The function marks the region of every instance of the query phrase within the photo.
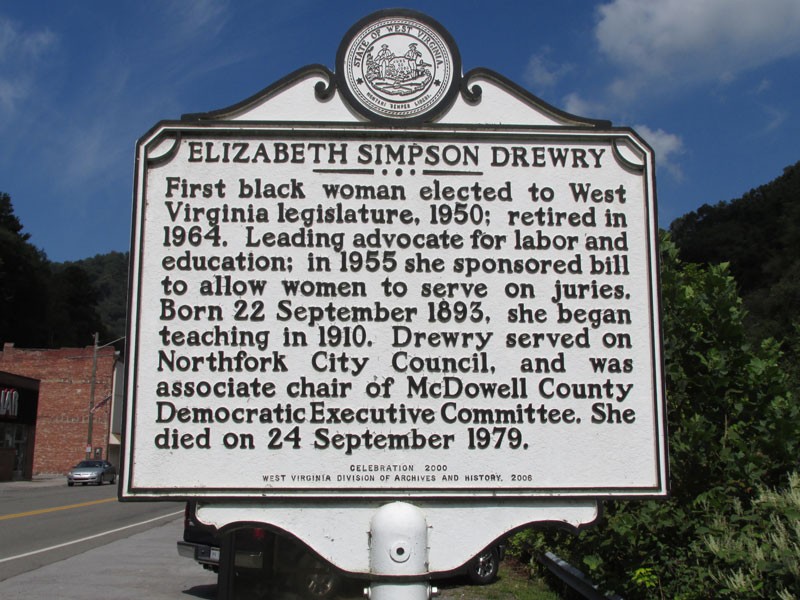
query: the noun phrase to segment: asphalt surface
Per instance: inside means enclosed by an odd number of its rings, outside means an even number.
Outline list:
[[[182,518],[167,524],[44,567],[10,578],[0,583],[0,596],[5,600],[40,600],[49,598],[63,600],[126,600],[137,599],[160,600],[188,600],[194,598],[213,600],[216,596],[216,574],[203,570],[198,564],[177,555],[176,542],[182,534]]]
[[[43,600],[47,599],[70,600],[190,600],[197,599],[214,600],[216,596],[216,574],[207,571],[192,561],[178,556],[175,543],[183,535],[183,517],[177,517],[146,531],[105,545],[72,557],[8,579],[0,582],[0,597],[4,600]],[[33,482],[2,482],[1,486],[48,485],[46,481]],[[63,485],[62,477],[53,485]]]
[[[100,546],[88,551],[0,581],[0,600],[217,600],[217,575],[204,569],[193,561],[178,555],[176,543],[183,536],[183,516],[166,521],[146,531]],[[11,487],[32,486],[64,485],[63,476],[29,482],[0,482],[0,492]],[[364,583],[359,582],[343,590],[345,598],[360,598]],[[464,597],[457,586],[452,590],[446,590],[439,596],[440,600],[451,600]],[[274,600],[298,600],[299,596],[285,591],[270,594]],[[2,540],[2,525],[0,525],[0,540]],[[482,597],[474,593],[471,598]]]

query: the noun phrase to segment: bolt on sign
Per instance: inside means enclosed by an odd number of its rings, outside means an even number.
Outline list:
[[[598,498],[666,495],[667,489],[665,414],[659,316],[657,241],[653,151],[632,129],[564,113],[495,72],[480,67],[463,74],[457,44],[442,26],[419,12],[396,10],[371,14],[347,32],[336,56],[335,73],[318,64],[300,69],[233,107],[157,123],[136,145],[123,498],[213,498],[334,499],[356,502],[399,497],[413,500]]]

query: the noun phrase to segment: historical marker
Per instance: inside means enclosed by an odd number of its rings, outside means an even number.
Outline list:
[[[368,16],[347,33],[337,53],[335,74],[318,65],[302,69],[234,107],[157,124],[137,145],[123,498],[181,497],[302,499],[325,498],[354,503],[386,498],[434,501],[661,496],[667,491],[665,417],[660,333],[653,151],[632,130],[560,112],[493,72],[479,68],[462,75],[460,55],[448,32],[430,18],[406,10]]]

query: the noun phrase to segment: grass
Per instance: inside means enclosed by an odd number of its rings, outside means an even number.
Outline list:
[[[514,560],[507,558],[501,565],[499,575],[496,581],[489,585],[483,586],[472,585],[465,576],[456,578],[432,581],[433,585],[439,589],[440,594],[434,600],[563,600],[564,597],[551,590],[544,581],[535,577],[531,579],[527,568]],[[342,593],[337,596],[337,600],[360,600],[362,590],[370,584],[365,580],[348,580]]]
[[[550,590],[543,580],[529,577],[527,569],[511,560],[507,560],[502,563],[498,578],[494,583],[486,586],[474,586],[466,584],[462,580],[442,581],[437,584],[441,593],[438,597],[439,600],[561,600],[561,596]]]

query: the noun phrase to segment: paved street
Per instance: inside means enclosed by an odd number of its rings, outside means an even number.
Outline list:
[[[4,600],[128,600],[133,599],[162,600],[216,600],[218,576],[176,553],[176,542],[183,534],[182,508],[178,515],[174,503],[116,503],[116,486],[88,488],[67,488],[63,477],[31,482],[0,482],[0,532],[4,541],[0,548],[0,597]],[[104,516],[113,513],[124,514],[126,518],[110,517],[110,524],[100,520],[94,534],[87,536],[64,529],[60,523],[88,523],[85,510],[97,511]],[[350,581],[340,597],[360,598],[364,582]],[[278,600],[297,600],[295,594],[282,593],[272,596]],[[447,590],[439,597],[445,600],[458,597],[453,590]],[[41,525],[33,522],[43,519],[45,530],[35,529]],[[132,505],[137,510],[129,514]],[[27,550],[18,553],[14,548]]]
[[[119,503],[116,499],[116,485],[67,488],[64,476],[24,482],[0,482],[0,530],[3,542],[0,546],[0,599],[5,600],[124,600],[143,598],[150,600],[190,600],[194,598],[215,600],[217,596],[217,576],[194,562],[177,554],[176,543],[183,535],[183,503]],[[296,600],[293,594],[279,594],[280,598]]]
[[[176,541],[182,533],[183,520],[179,518],[146,531],[0,582],[0,597],[4,600],[194,600],[216,600],[218,577],[193,562],[177,555]],[[445,590],[439,598],[443,600],[456,600],[462,596],[461,590],[471,590],[471,598],[479,597],[479,588],[465,587]],[[356,582],[348,585],[342,598],[358,600],[363,584]],[[272,597],[276,600],[298,600],[298,595],[282,593]]]
[[[0,482],[0,529],[3,542],[0,546],[0,582],[23,573],[73,556],[174,520],[182,514],[183,503],[118,503],[116,485],[68,487],[64,476],[38,479],[25,482]]]
[[[182,533],[182,518],[177,518],[150,530],[111,543],[0,582],[0,596],[5,600],[41,600],[45,599],[74,600],[128,600],[140,598],[150,600],[189,600],[195,598],[214,600],[216,593],[216,575],[204,570],[193,562],[177,555],[176,541]]]
[[[175,542],[183,533],[182,505],[174,503],[119,503],[116,499],[116,485],[67,488],[64,476],[23,482],[0,482],[0,529],[3,541],[0,551],[0,598],[27,600],[106,600],[140,598],[167,600],[199,598],[214,599],[216,594],[216,575],[177,555]]]

